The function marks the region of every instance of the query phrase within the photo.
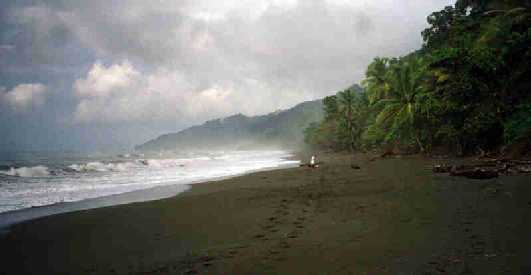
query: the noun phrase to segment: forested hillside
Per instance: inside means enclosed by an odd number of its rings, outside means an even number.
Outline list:
[[[323,100],[325,116],[322,122],[313,124],[305,130],[307,143],[316,148],[338,150],[367,150],[371,149],[396,150],[403,152],[431,152],[435,150],[443,150],[457,154],[493,152],[500,152],[508,145],[528,143],[531,136],[531,71],[529,66],[531,59],[531,20],[530,1],[475,0],[458,0],[455,5],[433,13],[427,19],[430,26],[422,32],[423,44],[422,48],[403,57],[377,57],[367,68],[365,78],[362,82],[363,90],[349,88]],[[530,150],[524,145],[520,151]]]
[[[166,134],[136,147],[137,150],[146,151],[151,151],[185,149],[243,149],[256,148],[262,146],[278,146],[290,148],[297,148],[303,145],[303,131],[310,123],[319,121],[323,118],[322,102],[320,100],[301,103],[291,109],[279,111],[265,115],[251,117],[239,114],[221,119],[217,119],[208,121],[202,125],[190,127],[177,133]]]

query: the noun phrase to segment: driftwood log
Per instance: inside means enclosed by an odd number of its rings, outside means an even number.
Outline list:
[[[472,179],[486,179],[497,178],[499,175],[498,171],[494,170],[490,170],[478,168],[473,168],[475,169],[469,169],[461,170],[453,169],[450,171],[450,175],[453,176],[460,176]]]
[[[452,170],[453,166],[445,164],[436,164],[438,165],[434,165],[432,170],[433,170],[434,173],[448,173]]]
[[[527,160],[492,159],[489,159],[481,163],[466,165],[460,165],[438,164],[434,165],[432,169],[434,173],[448,173],[452,176],[460,176],[473,179],[486,179],[495,178],[502,174],[508,174],[531,173],[531,161]]]

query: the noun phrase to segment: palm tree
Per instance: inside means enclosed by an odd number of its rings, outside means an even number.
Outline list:
[[[357,148],[361,138],[361,134],[363,133],[367,119],[368,101],[366,93],[361,90],[357,90],[354,88],[350,88],[338,93],[338,110],[342,126],[339,128],[345,130],[348,141],[348,147],[351,154]]]
[[[388,88],[386,84],[386,76],[388,72],[390,60],[387,58],[380,58],[376,57],[373,61],[368,67],[366,73],[366,79],[362,83],[364,86],[368,96],[371,103],[373,103],[379,98],[385,97],[386,93],[387,95]]]
[[[339,93],[339,107],[340,113],[346,124],[346,128],[348,135],[349,152],[353,153],[355,145],[354,144],[354,134],[353,129],[354,121],[354,111],[355,93],[352,89],[348,89]]]
[[[403,138],[409,133],[415,132],[415,139],[421,151],[425,151],[421,139],[421,129],[418,125],[421,119],[421,113],[423,113],[423,100],[425,93],[424,79],[426,70],[421,59],[411,57],[394,64],[390,67],[385,79],[385,86],[387,90],[384,94],[381,93],[373,95],[373,108],[379,111],[375,122],[378,127],[388,130],[388,139],[394,139]]]

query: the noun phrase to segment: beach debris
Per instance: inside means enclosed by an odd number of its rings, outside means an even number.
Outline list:
[[[524,174],[531,173],[531,161],[525,160],[492,159],[489,159],[483,162],[466,165],[435,164],[432,168],[433,173],[448,173],[452,176],[459,176],[474,179],[487,179],[499,177],[500,175],[517,174]]]
[[[490,170],[479,168],[475,168],[473,169],[467,169],[461,170],[457,169],[453,169],[450,171],[450,175],[453,176],[460,176],[472,179],[486,179],[497,178],[499,175],[498,171],[494,170]]]
[[[362,168],[360,166],[355,164],[351,164],[350,167],[353,169],[358,170]]]
[[[446,164],[437,164],[435,165],[434,165],[432,170],[433,170],[434,173],[448,173],[452,170],[453,166]]]
[[[524,173],[531,173],[531,166],[518,166],[517,169],[519,172]]]
[[[383,158],[390,157],[396,155],[394,151],[392,150],[387,150],[381,154],[380,157]]]

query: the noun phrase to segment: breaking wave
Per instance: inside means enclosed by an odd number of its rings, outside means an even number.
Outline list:
[[[103,162],[97,161],[79,164],[72,164],[62,168],[51,169],[42,165],[30,167],[23,167],[17,168],[8,166],[0,167],[0,175],[4,175],[18,177],[45,177],[59,175],[63,175],[71,173],[83,173],[106,172],[122,172],[144,168],[164,169],[165,168],[180,167],[184,166],[183,162],[173,159],[138,159],[138,160],[123,162]]]
[[[50,171],[49,171],[48,167],[40,165],[39,166],[29,167],[23,167],[17,168],[11,167],[9,170],[5,171],[0,171],[0,174],[11,176],[22,177],[46,177],[50,175]]]
[[[91,162],[84,164],[75,164],[68,166],[67,173],[68,170],[78,172],[100,172],[117,171],[115,172],[126,171],[138,165],[132,162],[110,163],[105,163],[95,161],[97,162]]]
[[[69,166],[66,170],[66,172],[121,172],[144,167],[161,168],[165,168],[181,166],[183,165],[172,159],[138,159],[138,160],[126,162],[110,162],[108,163],[96,161],[97,162],[90,162],[83,164],[73,164]]]
[[[260,169],[266,169],[298,164],[299,162],[285,159],[291,154],[281,151],[229,151],[225,152],[185,154],[165,157],[161,155],[157,157],[148,158],[138,155],[133,155],[121,157],[96,158],[83,156],[76,158],[67,157],[63,158],[33,159],[27,162],[23,159],[6,160],[0,167],[0,213],[37,206],[49,205],[61,202],[71,202],[119,194],[162,186],[187,186],[194,183],[237,175]]]

